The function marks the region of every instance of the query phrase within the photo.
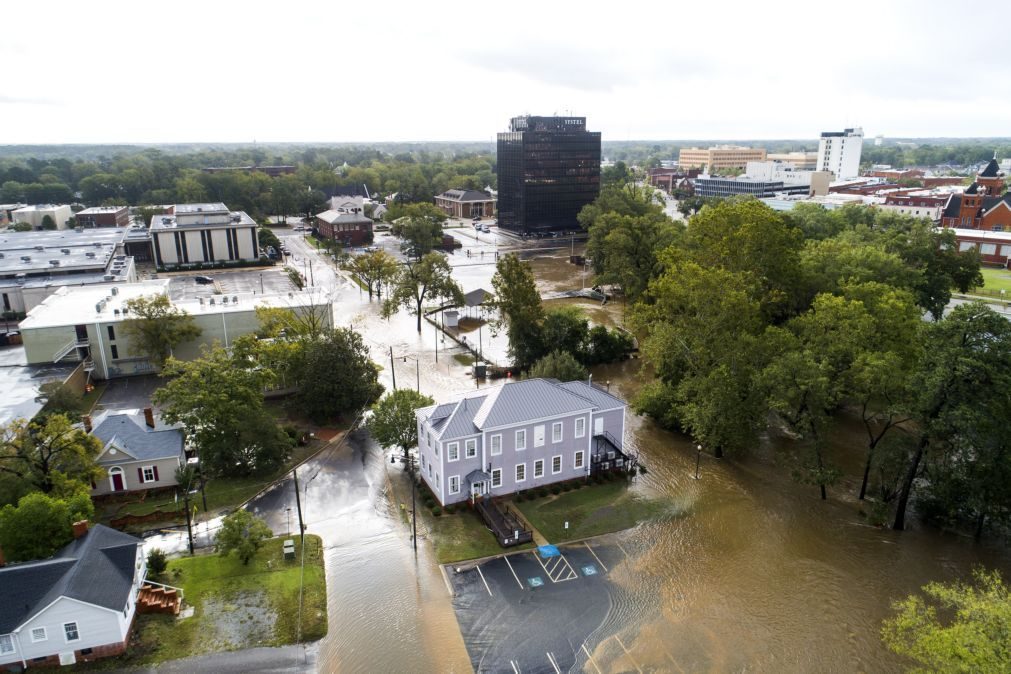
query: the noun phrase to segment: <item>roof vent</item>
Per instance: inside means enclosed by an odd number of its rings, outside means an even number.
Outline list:
[[[86,257],[90,258],[94,258],[97,256],[96,255],[93,251],[89,251],[86,253]]]
[[[99,248],[100,248],[104,245],[100,242],[94,242],[94,247]]]
[[[69,255],[71,251],[70,250],[69,248],[64,248],[60,251],[65,255]]]
[[[31,261],[31,257],[26,255],[25,256],[21,256],[21,260],[25,262],[29,262]]]
[[[52,266],[60,266],[60,260],[56,259],[52,260],[50,260],[49,263]]]
[[[237,303],[238,301],[238,297],[233,295],[232,297],[232,301],[233,303]]]
[[[45,250],[45,246],[41,245],[37,245],[33,248],[36,249],[34,250],[41,251]]]
[[[118,287],[113,287],[111,290],[111,295],[113,296],[117,296],[119,293]]]

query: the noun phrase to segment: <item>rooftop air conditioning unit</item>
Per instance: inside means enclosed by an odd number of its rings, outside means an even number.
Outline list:
[[[65,255],[69,255],[71,251],[70,250],[69,248],[64,248],[60,251]]]
[[[113,296],[117,296],[119,293],[118,287],[113,287],[111,290],[112,297]]]
[[[93,252],[90,251],[86,253],[86,257],[91,258],[95,258],[96,256],[97,255]]]
[[[45,246],[41,245],[37,245],[33,248],[36,249],[34,250],[41,251],[45,250]]]
[[[213,297],[209,299],[209,304],[212,306],[216,305],[215,304],[215,300]]]
[[[60,260],[56,259],[52,260],[50,260],[49,263],[52,266],[60,266]]]
[[[103,280],[106,281],[111,281],[115,280],[115,275],[109,274],[107,274],[103,276]]]
[[[223,296],[221,299],[221,304],[224,305],[228,304],[228,298],[227,296]]]
[[[31,261],[31,257],[26,255],[27,256],[21,256],[21,260],[25,262],[29,262]]]
[[[201,298],[198,298],[199,304],[202,308],[203,307],[205,302],[203,297],[200,297]]]
[[[118,317],[120,314],[120,310],[118,309],[114,309],[114,316]]]
[[[125,307],[123,308],[122,309],[122,315],[124,316],[128,315],[129,311],[129,309]]]
[[[238,300],[237,296],[232,296],[232,300],[233,304],[237,303],[238,301]]]

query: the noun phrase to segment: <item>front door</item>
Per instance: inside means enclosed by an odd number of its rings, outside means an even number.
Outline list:
[[[112,485],[113,487],[113,491],[120,491],[124,490],[123,477],[121,473],[117,472],[111,474]]]
[[[601,417],[596,417],[594,420],[594,435],[602,435],[604,428],[604,419]]]
[[[480,481],[476,482],[472,485],[472,497],[476,499],[485,494],[485,481]]]

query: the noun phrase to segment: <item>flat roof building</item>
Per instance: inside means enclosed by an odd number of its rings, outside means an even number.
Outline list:
[[[104,227],[128,226],[131,222],[129,208],[125,206],[100,206],[88,208],[78,212],[75,216],[77,225],[85,228]]]
[[[27,363],[83,362],[95,380],[155,372],[155,368],[145,356],[134,351],[120,324],[132,318],[127,305],[130,299],[168,294],[169,279],[159,279],[120,284],[75,288],[63,287],[30,311],[20,325]],[[218,342],[227,347],[238,337],[254,332],[260,328],[256,307],[289,308],[297,312],[321,305],[329,307],[324,320],[332,326],[332,300],[327,292],[315,288],[274,295],[243,293],[218,295],[171,302],[174,307],[192,316],[201,333],[198,337],[173,348],[173,356],[184,360],[199,357],[202,346]]]
[[[12,218],[14,223],[23,223],[31,225],[36,230],[42,230],[47,216],[52,219],[56,229],[68,229],[68,223],[73,221],[73,212],[69,205],[38,204],[26,206],[13,211]]]
[[[156,264],[160,267],[173,268],[220,263],[235,263],[258,260],[260,256],[256,222],[243,211],[232,212],[222,202],[209,203],[178,204],[171,207],[166,214],[153,216],[150,229]]]
[[[705,169],[710,173],[724,169],[744,169],[749,161],[766,161],[767,153],[764,148],[756,148],[726,145],[719,145],[707,149],[699,148],[682,148],[679,153],[678,166],[682,169],[696,168]]]
[[[508,131],[497,135],[498,211],[498,226],[523,234],[580,229],[577,219],[578,211],[598,197],[600,185],[601,133],[586,131],[586,117],[555,117],[521,116],[512,118]]]
[[[832,172],[836,180],[846,180],[859,176],[859,169],[862,150],[863,132],[860,127],[845,129],[839,132],[823,132],[819,141],[819,145],[817,165],[818,170]]]
[[[817,166],[818,153],[815,151],[810,152],[804,151],[796,151],[784,153],[767,153],[767,161],[785,162],[793,164],[797,170],[803,170],[811,171],[816,170]]]
[[[749,195],[758,198],[765,198],[788,194],[797,194],[808,195],[811,189],[809,185],[801,184],[787,184],[782,181],[777,181],[743,177],[735,178],[701,175],[695,179],[695,195],[701,197],[727,197],[739,195]]]

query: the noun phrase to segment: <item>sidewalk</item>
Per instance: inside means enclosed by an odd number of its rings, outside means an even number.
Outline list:
[[[258,648],[227,652],[223,652],[168,661],[155,666],[114,671],[134,673],[164,673],[212,672],[216,674],[242,674],[246,672],[269,673],[294,672],[315,672],[318,646],[314,643],[305,645],[297,645],[269,648]]]

